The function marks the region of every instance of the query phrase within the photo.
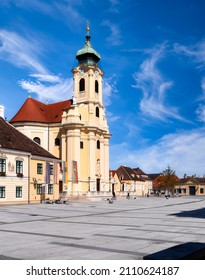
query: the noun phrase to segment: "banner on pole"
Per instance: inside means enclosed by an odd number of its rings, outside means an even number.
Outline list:
[[[46,178],[45,182],[46,184],[50,184],[50,163],[48,162],[46,162]]]
[[[78,172],[77,161],[74,161],[73,159],[72,166],[73,164],[72,168],[73,166],[72,171],[72,182],[77,184],[78,182]]]

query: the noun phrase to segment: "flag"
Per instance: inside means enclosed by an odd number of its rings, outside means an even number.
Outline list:
[[[58,166],[57,162],[54,162],[54,184],[57,184],[58,182]]]
[[[50,184],[50,163],[48,162],[46,162],[46,178],[45,182],[46,184]]]
[[[78,183],[78,174],[77,161],[73,161],[72,164],[73,165],[72,168],[73,166],[72,171],[72,182],[74,183]]]

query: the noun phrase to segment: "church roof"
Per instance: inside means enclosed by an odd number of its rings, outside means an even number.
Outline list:
[[[35,142],[23,134],[6,121],[1,117],[0,118],[0,148],[24,152],[28,153],[32,155],[49,158],[54,159],[58,159]]]
[[[67,100],[60,102],[49,104],[45,104],[36,100],[32,98],[27,98],[23,105],[22,106],[16,114],[10,121],[10,123],[21,122],[30,122],[51,123],[57,123],[61,122],[63,111],[71,106],[72,102],[72,100]]]
[[[97,63],[100,59],[100,54],[96,51],[93,48],[90,41],[91,35],[90,37],[89,30],[90,30],[88,26],[87,25],[86,31],[87,29],[86,41],[84,47],[77,52],[76,56],[77,60],[78,58],[79,64],[89,65],[93,65],[97,64]]]

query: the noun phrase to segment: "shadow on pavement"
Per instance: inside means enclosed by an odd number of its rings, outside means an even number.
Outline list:
[[[171,216],[184,217],[200,218],[204,218],[203,219],[205,218],[205,208],[199,208],[201,209],[187,211],[183,211],[178,213],[171,214]]]
[[[144,260],[205,260],[205,243],[191,242],[190,242],[178,245],[157,252],[143,257]]]

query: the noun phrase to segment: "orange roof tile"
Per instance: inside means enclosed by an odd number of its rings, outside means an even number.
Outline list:
[[[16,114],[10,121],[10,123],[19,122],[30,122],[51,123],[57,123],[61,122],[63,111],[63,110],[67,109],[71,106],[72,102],[72,100],[67,100],[60,102],[49,104],[45,104],[36,100],[32,98],[27,98],[23,105],[22,106]]]

